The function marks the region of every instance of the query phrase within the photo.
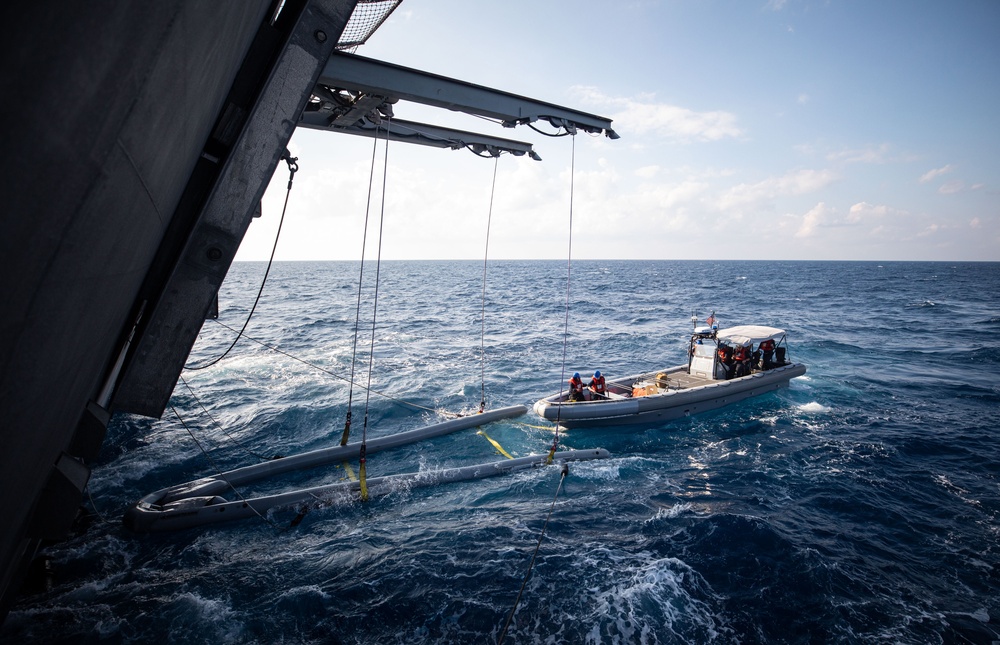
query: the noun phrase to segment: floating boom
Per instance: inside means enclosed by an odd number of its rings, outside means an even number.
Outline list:
[[[334,484],[296,490],[279,494],[231,502],[217,495],[188,497],[160,505],[146,501],[157,494],[149,495],[127,511],[124,520],[127,527],[136,532],[156,532],[178,530],[263,515],[272,509],[300,506],[304,505],[308,507],[333,503],[336,499],[349,496],[360,490],[360,482],[342,482]],[[461,467],[372,478],[367,481],[369,496],[378,496],[402,489],[409,489],[489,477],[548,465],[548,454]],[[562,464],[566,462],[609,458],[608,450],[599,449],[565,451],[556,453],[553,458],[553,464]]]
[[[346,461],[358,457],[360,453],[361,441],[346,445],[314,450],[228,471],[215,475],[159,490],[144,497],[140,503],[144,502],[162,505],[191,497],[220,494],[233,487],[293,471]],[[455,432],[501,419],[517,417],[527,412],[526,406],[516,405],[457,418],[408,431],[368,440],[366,444],[366,455],[380,451]]]

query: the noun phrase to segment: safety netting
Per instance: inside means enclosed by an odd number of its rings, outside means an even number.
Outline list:
[[[358,46],[364,44],[371,35],[376,31],[398,6],[403,0],[359,0],[337,44],[336,49],[342,51],[354,52]]]

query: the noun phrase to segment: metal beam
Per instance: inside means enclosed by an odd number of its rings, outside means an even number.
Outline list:
[[[590,133],[602,133],[613,139],[619,138],[612,128],[610,119],[521,96],[393,64],[344,53],[335,52],[330,58],[320,76],[319,85],[384,97],[391,103],[399,99],[500,120],[505,128],[543,120],[558,128],[565,128],[571,132],[580,129]]]
[[[336,119],[328,113],[312,111],[304,113],[298,125],[311,129],[373,137],[385,138],[387,127],[389,140],[453,149],[466,148],[479,155],[495,157],[504,152],[517,156],[528,154],[532,159],[540,160],[539,156],[534,152],[530,143],[398,119],[385,119],[379,126],[365,117],[349,125],[336,125],[344,119]]]

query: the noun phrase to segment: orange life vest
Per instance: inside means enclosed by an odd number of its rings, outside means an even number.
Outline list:
[[[602,394],[606,393],[605,377],[603,375],[599,377],[592,378],[590,385],[591,390],[597,393]]]
[[[582,394],[584,387],[582,379],[574,377],[569,378],[569,384],[571,391]]]

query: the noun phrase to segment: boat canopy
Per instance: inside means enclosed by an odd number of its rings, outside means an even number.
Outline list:
[[[770,339],[779,340],[785,334],[785,330],[766,326],[746,325],[723,329],[718,331],[717,336],[718,340],[726,340],[738,345],[753,344],[758,344],[764,340]]]

